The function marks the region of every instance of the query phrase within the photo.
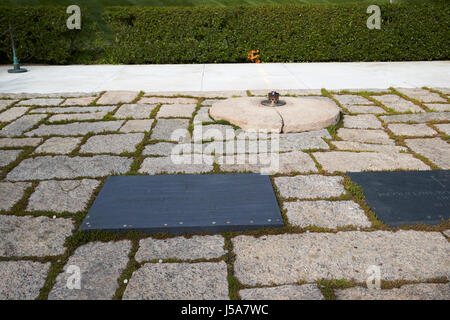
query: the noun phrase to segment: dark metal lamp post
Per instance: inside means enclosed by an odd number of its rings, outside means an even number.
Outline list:
[[[12,28],[11,24],[9,27],[9,28],[11,39],[12,48],[13,56],[13,62],[14,68],[8,70],[8,73],[20,73],[27,72],[27,69],[21,68],[17,57],[15,48],[14,39]]]

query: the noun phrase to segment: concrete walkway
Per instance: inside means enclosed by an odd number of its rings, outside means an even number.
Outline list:
[[[450,82],[450,61],[435,61],[431,62],[377,62],[325,63],[286,63],[248,64],[208,64],[186,65],[100,65],[42,66],[25,66],[30,72],[22,74],[8,74],[7,70],[12,66],[0,66],[0,93],[40,93],[91,92],[107,90],[142,90],[147,92],[170,91],[205,91],[287,89],[315,89],[326,88],[331,90],[368,88],[373,89],[384,89],[390,87],[398,87],[409,88],[426,86],[431,87],[447,87]]]

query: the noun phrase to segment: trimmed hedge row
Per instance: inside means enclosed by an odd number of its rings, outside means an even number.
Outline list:
[[[83,20],[81,31],[67,30],[65,23],[67,16],[65,8],[55,7],[0,8],[0,33],[7,28],[8,21],[15,21],[19,55],[28,61],[60,64],[77,62],[82,63],[193,63],[246,62],[248,52],[259,49],[261,62],[342,61],[393,61],[416,60],[449,60],[450,7],[447,0],[417,4],[380,5],[382,21],[380,30],[369,30],[365,24],[369,16],[366,12],[368,5],[293,5],[224,7],[164,8],[116,7],[107,8],[103,15],[113,35],[102,33],[95,23]],[[0,37],[0,62],[10,52],[9,37]]]

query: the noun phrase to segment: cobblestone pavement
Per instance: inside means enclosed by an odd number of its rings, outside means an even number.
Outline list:
[[[225,98],[251,95],[260,96],[265,92],[214,92],[201,97],[194,93],[154,93],[115,91],[101,93],[52,95],[26,94],[0,94],[0,278],[0,299],[336,299],[450,299],[450,233],[448,221],[436,227],[394,230],[382,225],[350,186],[345,172],[358,171],[450,169],[450,90],[446,88],[391,89],[375,91],[335,92],[324,90],[291,90],[280,93],[295,96],[323,96],[334,101],[342,110],[342,121],[336,126],[312,132],[279,135],[278,146],[272,144],[277,136],[269,134],[264,137],[243,133],[236,127],[209,118],[209,109],[212,103]],[[116,238],[108,234],[86,234],[76,231],[106,179],[109,175],[258,172],[266,169],[271,176],[287,227],[273,231],[154,238],[132,234]],[[368,267],[379,266],[383,290],[376,290],[366,283]],[[277,167],[266,168],[274,156],[280,162]]]

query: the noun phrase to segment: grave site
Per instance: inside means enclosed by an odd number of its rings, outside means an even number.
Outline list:
[[[0,280],[0,300],[450,300],[450,69],[448,43],[410,53],[407,42],[397,44],[404,53],[393,51],[391,60],[382,49],[376,53],[354,52],[344,60],[346,42],[330,46],[316,44],[317,52],[297,51],[298,57],[283,56],[284,48],[302,46],[301,42],[289,42],[287,34],[254,35],[268,40],[267,48],[257,40],[243,50],[232,45],[233,13],[242,18],[245,9],[259,17],[299,9],[309,20],[319,9],[327,16],[329,7],[361,16],[359,33],[371,35],[354,48],[384,42],[383,28],[397,33],[394,10],[429,12],[437,21],[427,20],[430,27],[423,31],[427,41],[444,33],[441,17],[448,18],[448,7],[380,1],[381,16],[392,14],[394,18],[381,21],[381,29],[367,27],[369,2],[354,4],[293,4],[236,6],[231,2],[225,7],[143,7],[126,6],[106,9],[103,22],[117,39],[91,57],[91,47],[79,48],[76,37],[70,53],[62,34],[48,40],[54,45],[59,38],[60,50],[41,51],[25,39],[20,25],[10,23],[22,7],[0,2],[0,6],[7,5],[0,15],[0,42],[0,104]],[[195,14],[212,10],[231,25],[216,26],[214,21],[204,22],[204,34],[187,37],[191,26],[185,23],[180,47],[185,55],[171,55],[168,32],[162,25],[139,36],[146,19],[180,13]],[[67,12],[63,1],[48,9],[42,24],[54,19],[65,26],[66,19],[78,9]],[[185,304],[179,315],[220,312]],[[214,28],[229,28],[228,38],[208,39]],[[42,15],[41,7],[31,6],[21,17],[29,14]],[[87,30],[97,14],[86,12]],[[132,24],[116,16],[119,12],[132,18]],[[291,36],[305,35],[305,31],[293,29]],[[279,40],[280,56],[271,42]],[[84,37],[83,19],[77,37]],[[78,5],[83,16],[83,0]]]

